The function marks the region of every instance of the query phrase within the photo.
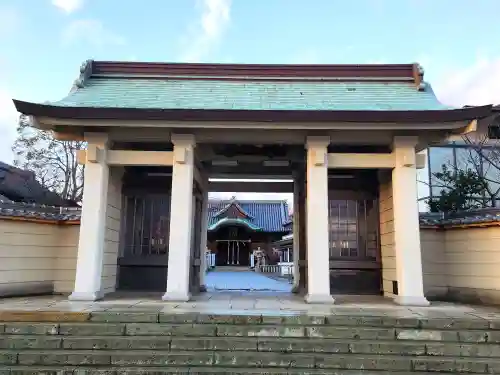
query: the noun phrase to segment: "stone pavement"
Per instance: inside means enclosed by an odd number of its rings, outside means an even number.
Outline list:
[[[228,291],[224,292],[210,292],[195,296],[191,301],[179,303],[161,301],[162,293],[112,293],[103,300],[94,302],[85,302],[69,301],[66,296],[48,296],[13,298],[0,299],[0,318],[2,312],[13,311],[86,312],[115,311],[165,313],[193,313],[230,315],[281,315],[285,316],[296,315],[329,315],[372,316],[422,318],[435,318],[467,320],[500,319],[500,308],[495,307],[473,306],[448,303],[433,302],[430,307],[406,307],[393,304],[390,300],[377,296],[337,296],[334,304],[330,305],[316,304],[306,304],[301,297],[290,293],[280,292],[241,292]]]
[[[272,279],[260,273],[251,271],[230,271],[216,270],[208,273],[206,277],[206,286],[209,291],[225,290],[260,291],[291,292],[292,286],[287,280]]]

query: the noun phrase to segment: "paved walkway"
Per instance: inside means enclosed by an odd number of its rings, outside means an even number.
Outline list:
[[[292,286],[288,280],[279,280],[273,279],[253,271],[222,271],[216,270],[208,273],[206,277],[206,284],[208,291],[217,291],[221,290],[238,291],[258,291],[281,292],[291,292]]]
[[[500,321],[500,309],[493,307],[485,307],[433,302],[430,307],[406,307],[393,304],[390,300],[379,296],[343,296],[336,299],[335,304],[329,305],[306,304],[302,297],[282,292],[219,292],[207,293],[195,296],[191,301],[182,303],[166,302],[161,300],[162,293],[117,293],[109,294],[103,301],[91,302],[84,302],[68,301],[66,296],[49,296],[0,299],[0,322],[5,319],[5,314],[9,312],[96,312],[100,311],[142,313],[152,312],[171,313],[187,313],[245,315],[278,315],[282,316],[307,315],[348,315],[354,317],[369,316],[373,317],[420,318],[434,318],[468,320],[494,319]]]

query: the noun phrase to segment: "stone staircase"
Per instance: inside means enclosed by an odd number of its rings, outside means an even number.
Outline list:
[[[108,311],[88,313],[78,312],[58,312],[0,311],[0,375],[40,374],[44,375],[123,374],[333,374],[368,374],[449,373],[500,374],[500,321],[481,319],[423,319],[410,317],[333,315],[329,316],[294,315],[207,315],[199,313],[171,314],[142,311],[117,312]]]

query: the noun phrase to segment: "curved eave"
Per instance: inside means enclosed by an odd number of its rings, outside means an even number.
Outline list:
[[[397,122],[414,123],[439,122],[453,122],[469,120],[487,117],[492,114],[492,106],[467,107],[456,109],[405,111],[396,111],[374,110],[358,111],[340,110],[336,111],[278,110],[229,110],[215,109],[211,110],[199,109],[156,109],[85,107],[70,107],[33,103],[17,100],[12,100],[18,112],[28,115],[67,119],[96,120],[153,120],[176,121],[221,121],[282,122],[386,122],[393,123]]]
[[[222,219],[208,227],[208,231],[214,231],[224,226],[235,225],[244,226],[249,229],[253,231],[262,231],[262,228],[259,227],[247,222],[248,221],[243,220],[233,219]]]

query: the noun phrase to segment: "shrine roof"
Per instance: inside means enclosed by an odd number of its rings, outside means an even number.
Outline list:
[[[241,209],[248,214],[247,222],[265,232],[288,232],[284,225],[289,218],[287,201],[283,200],[239,200],[235,201],[232,199],[230,200],[213,200],[209,201],[208,223],[208,227],[214,227],[221,219],[218,213],[232,203],[236,202]],[[227,222],[228,226],[231,223]]]
[[[216,64],[149,63],[93,61],[89,60],[82,65],[79,78],[75,82],[70,93],[60,100],[46,103],[33,103],[14,100],[17,110],[28,115],[62,118],[95,119],[133,119],[256,121],[353,121],[422,122],[455,121],[487,116],[491,111],[491,106],[455,108],[444,105],[438,101],[429,83],[423,81],[423,69],[417,64],[367,65],[272,65]]]
[[[209,226],[208,227],[208,231],[214,231],[218,229],[223,226],[233,225],[237,225],[237,226],[241,225],[244,226],[253,231],[262,231],[262,228],[252,223],[251,220],[247,219],[239,218],[229,218],[225,217],[221,219],[219,219],[213,224]]]

